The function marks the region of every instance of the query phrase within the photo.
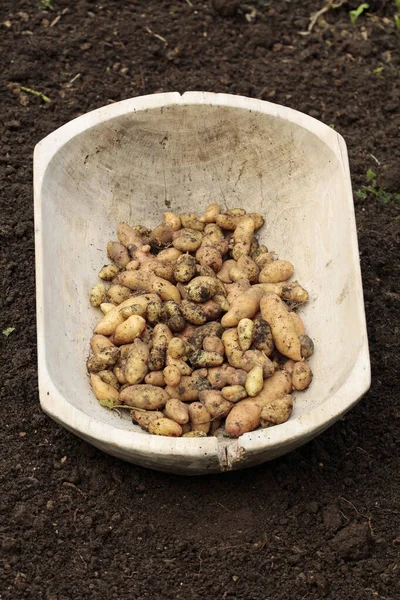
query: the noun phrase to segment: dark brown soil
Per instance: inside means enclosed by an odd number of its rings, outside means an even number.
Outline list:
[[[1,334],[1,509],[0,529],[2,548],[0,599],[93,600],[153,599],[212,600],[394,599],[400,597],[399,556],[400,540],[399,385],[399,222],[396,204],[381,204],[372,196],[356,201],[357,217],[373,373],[372,391],[345,418],[313,442],[286,457],[251,470],[212,477],[182,478],[136,468],[100,453],[50,421],[41,412],[37,396],[32,189],[32,153],[35,144],[48,133],[81,113],[127,97],[163,91],[210,90],[251,96],[285,104],[334,125],[348,143],[354,188],[359,188],[369,167],[377,172],[380,185],[391,192],[400,192],[398,47],[400,36],[394,26],[395,1],[369,0],[371,12],[351,26],[348,11],[361,3],[353,1],[325,14],[309,37],[298,34],[307,28],[310,14],[324,5],[323,1],[295,0],[248,1],[257,9],[256,19],[248,22],[244,13],[227,10],[229,17],[216,14],[209,1],[163,0],[53,0],[54,10],[42,10],[39,0],[2,0],[0,20],[1,70],[0,156],[1,196],[1,329],[16,327],[8,338]],[[20,90],[20,85],[42,92],[51,99],[50,103]]]

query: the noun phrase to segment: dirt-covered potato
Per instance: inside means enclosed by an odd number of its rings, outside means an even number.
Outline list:
[[[189,412],[188,405],[182,402],[176,398],[171,398],[167,400],[164,410],[165,416],[177,422],[178,424],[183,425],[187,424],[189,421]]]
[[[183,317],[190,323],[194,325],[200,325],[204,324],[207,320],[207,316],[202,305],[188,300],[182,300],[180,304],[180,310]]]
[[[137,384],[143,381],[148,371],[149,347],[141,339],[135,339],[130,350],[129,351],[126,359],[125,372],[127,383],[132,384]]]
[[[153,336],[148,363],[149,371],[158,371],[164,369],[168,345],[173,336],[167,325],[160,323],[154,327]]]
[[[212,268],[215,273],[219,272],[222,266],[222,255],[216,247],[212,246],[202,246],[196,251],[196,259],[200,265],[204,266],[208,266]]]
[[[207,408],[200,402],[194,402],[189,405],[189,414],[190,424],[193,431],[201,431],[207,434],[209,431],[212,417]]]
[[[93,307],[97,307],[101,305],[104,301],[106,297],[106,289],[103,283],[98,283],[91,289],[90,296],[90,302]]]
[[[280,353],[287,357],[297,361],[301,359],[301,346],[298,335],[296,333],[294,324],[287,307],[277,294],[267,293],[262,298],[260,304],[261,312],[263,319],[267,321],[270,325],[274,342],[276,347]]]
[[[116,389],[117,390],[119,390],[120,385],[118,380],[114,373],[110,370],[102,370],[104,371],[100,371],[96,374],[102,379],[102,381],[110,385]]]
[[[119,393],[117,389],[108,383],[104,382],[100,376],[96,374],[92,373],[90,376],[92,388],[96,397],[99,401],[102,406],[109,408],[113,408],[119,404]]]
[[[247,291],[238,296],[232,303],[228,312],[221,318],[221,324],[225,327],[233,327],[237,326],[240,320],[246,318],[252,319],[260,309],[260,301],[264,294],[262,289],[255,287],[251,287]]]
[[[301,347],[301,354],[303,358],[307,358],[311,356],[313,354],[314,350],[314,344],[312,340],[309,336],[305,334],[302,334],[298,336],[300,341]]]
[[[174,271],[174,276],[177,282],[183,283],[187,283],[195,276],[196,272],[196,259],[189,254],[182,254],[177,260],[175,264]]]
[[[232,408],[233,405],[225,398],[223,396],[221,392],[214,390],[204,390],[199,393],[199,399],[201,403],[205,406],[213,419],[218,419],[222,417],[226,417]]]
[[[154,248],[158,249],[167,246],[171,243],[173,238],[174,230],[171,225],[167,224],[160,224],[151,232],[150,237],[150,245]]]
[[[98,274],[99,278],[106,281],[110,281],[115,278],[118,274],[119,272],[119,268],[114,264],[110,264],[108,265],[104,265],[101,269]]]
[[[285,395],[284,397],[273,401],[263,408],[260,415],[260,421],[263,428],[281,424],[288,420],[293,410],[293,397],[290,395]]]
[[[180,217],[172,212],[165,212],[164,215],[165,224],[172,228],[174,232],[179,230],[181,227],[181,221]]]
[[[101,349],[109,347],[114,347],[114,345],[110,340],[109,338],[103,335],[96,334],[91,338],[90,342],[90,346],[94,354],[100,351]]]
[[[138,424],[142,429],[148,431],[150,423],[160,418],[164,418],[164,414],[160,411],[143,411],[133,410],[131,414],[133,422]]]
[[[261,316],[254,318],[254,327],[253,342],[254,348],[263,352],[268,356],[271,355],[275,347],[274,343],[271,329],[267,321],[265,321]]]
[[[181,221],[181,225],[183,228],[196,230],[199,231],[203,231],[205,226],[203,221],[201,221],[199,216],[194,213],[182,213],[180,216]]]
[[[181,373],[178,367],[174,365],[169,365],[164,368],[163,373],[165,384],[168,386],[176,386],[180,383],[181,377]]]
[[[129,263],[131,259],[130,255],[126,246],[119,242],[109,242],[107,245],[107,252],[109,257],[115,264],[120,269],[125,267]]]
[[[220,214],[220,205],[216,203],[213,203],[208,206],[205,211],[203,215],[201,216],[200,221],[204,223],[214,223],[218,214]]]
[[[250,253],[251,245],[253,238],[255,228],[253,219],[245,216],[246,217],[241,218],[238,223],[233,235],[234,245],[232,251],[232,256],[234,260],[238,261],[241,256],[248,256]]]
[[[215,277],[205,277],[199,276],[192,279],[186,288],[187,299],[192,302],[203,303],[209,300],[214,296],[218,294],[224,295],[225,291],[221,282]]]
[[[96,373],[100,371],[104,370],[110,367],[114,366],[118,359],[120,354],[120,349],[114,346],[109,346],[101,349],[94,354],[88,359],[87,364],[87,368],[89,372]]]
[[[182,229],[175,232],[173,236],[173,241],[172,243],[174,247],[184,253],[189,252],[193,252],[197,250],[200,246],[202,241],[203,236],[201,232],[193,229]]]
[[[112,336],[113,343],[117,345],[126,344],[133,342],[135,338],[141,335],[144,330],[146,326],[146,322],[144,318],[139,315],[132,315],[122,323],[117,326]]]
[[[247,393],[245,388],[240,385],[232,385],[230,386],[226,386],[222,388],[221,392],[223,397],[233,404],[247,397]]]
[[[217,277],[224,283],[231,283],[234,281],[233,280],[230,275],[231,270],[237,266],[237,262],[233,259],[229,259],[224,262],[223,263],[220,269],[217,273]]]
[[[149,423],[148,430],[150,434],[157,435],[173,437],[180,437],[182,434],[182,429],[180,425],[171,419],[163,417],[158,419],[153,420]]]
[[[305,390],[310,384],[312,380],[313,375],[310,367],[307,363],[303,362],[296,362],[293,369],[292,378],[292,384],[294,389],[300,391]]]
[[[253,399],[244,399],[235,404],[225,420],[225,428],[226,432],[230,437],[237,438],[246,433],[252,431],[258,427],[260,423],[260,418],[261,410],[260,408]]]
[[[253,342],[254,328],[254,323],[251,319],[245,318],[239,321],[237,328],[238,333],[239,345],[242,351],[245,351],[249,349]]]
[[[130,406],[146,410],[158,410],[164,407],[169,397],[166,391],[160,387],[147,384],[136,384],[134,385],[130,385],[121,391],[119,397],[120,403]]]
[[[183,317],[179,306],[175,301],[169,300],[163,304],[163,315],[165,322],[169,328],[173,332],[180,332],[185,328],[186,324],[184,317]]]
[[[126,300],[131,297],[132,292],[129,288],[118,284],[116,284],[109,287],[107,291],[107,295],[111,302],[116,305],[120,304]]]

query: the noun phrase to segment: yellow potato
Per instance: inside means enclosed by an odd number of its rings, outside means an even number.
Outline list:
[[[133,315],[125,321],[117,326],[113,335],[112,340],[115,345],[132,343],[134,339],[142,334],[146,326],[146,321],[139,315]]]
[[[196,430],[194,431],[189,431],[182,434],[182,437],[185,438],[196,438],[207,437],[207,433],[203,432],[205,431],[200,431]]]
[[[184,361],[185,360],[172,358],[170,354],[168,353],[167,352],[166,359],[166,366],[172,366],[177,368],[182,376],[187,375],[191,375],[192,373],[192,368]]]
[[[181,223],[182,227],[186,229],[190,229],[198,231],[204,231],[204,222],[202,222],[197,214],[193,213],[184,213],[180,215]]]
[[[221,282],[215,277],[201,277],[196,277],[190,281],[186,288],[186,294],[189,301],[201,303],[211,299],[214,295],[219,294],[224,295],[225,291]]]
[[[103,303],[106,296],[106,289],[103,283],[97,283],[91,290],[89,300],[90,298],[90,302],[93,307],[97,307],[101,305]]]
[[[122,244],[128,248],[133,245],[139,247],[144,245],[145,241],[138,231],[133,228],[126,223],[122,223],[118,225],[117,232],[117,236],[119,240]]]
[[[127,387],[120,392],[120,403],[139,408],[147,410],[158,410],[164,407],[169,397],[166,391],[160,387],[147,384],[134,384]]]
[[[163,318],[171,331],[173,332],[177,332],[181,331],[185,328],[186,324],[185,320],[181,313],[179,306],[174,301],[170,300],[163,303],[163,313],[162,311]]]
[[[108,297],[113,304],[118,305],[131,297],[132,292],[128,287],[117,284],[115,284],[108,289],[107,294]]]
[[[208,369],[208,374],[207,378],[213,389],[221,389],[227,386],[234,386],[238,385],[243,387],[245,383],[247,377],[247,373],[243,370],[234,368],[224,363],[221,367],[211,368]]]
[[[241,279],[231,285],[228,284],[225,286],[228,292],[227,298],[229,305],[232,305],[234,301],[246,291],[250,290],[251,286],[250,282],[246,279]]]
[[[254,329],[254,325],[253,320],[246,318],[240,320],[237,327],[238,335],[239,345],[242,351],[245,351],[249,349],[251,345],[253,340]]]
[[[158,249],[169,245],[172,241],[174,230],[171,225],[165,224],[160,224],[151,232],[150,237],[150,245],[154,248]]]
[[[140,262],[138,260],[134,259],[135,260],[132,260],[126,265],[125,270],[138,270],[140,266]]]
[[[286,361],[285,362],[283,366],[285,371],[286,371],[291,375],[293,374],[294,366],[296,363],[296,362],[290,359]]]
[[[111,409],[119,404],[119,392],[114,387],[109,384],[104,382],[99,375],[91,374],[90,377],[93,390],[96,397],[99,401],[101,405]]]
[[[90,341],[90,345],[93,352],[96,353],[98,352],[102,349],[108,347],[114,347],[114,345],[106,336],[102,335],[93,335]]]
[[[230,276],[230,272],[233,268],[237,266],[237,264],[235,260],[230,259],[223,262],[221,269],[217,272],[217,276],[222,282],[227,283],[232,283],[233,280],[232,280]]]
[[[172,247],[161,250],[157,255],[157,259],[161,262],[173,262],[178,260],[182,254],[180,251]]]
[[[311,338],[307,335],[303,334],[304,335],[299,335],[299,338],[301,346],[301,354],[303,358],[307,358],[313,354],[314,350],[314,344]]]
[[[207,434],[209,432],[211,423],[211,416],[208,410],[204,405],[199,402],[194,402],[189,405],[189,417],[192,431],[201,431]]]
[[[168,353],[171,357],[175,359],[179,359],[185,356],[186,354],[186,349],[184,341],[179,338],[175,337],[170,340],[168,347]]]
[[[200,265],[205,266],[209,266],[215,273],[219,272],[222,266],[222,257],[221,253],[216,247],[203,245],[196,251],[196,259]]]
[[[114,366],[118,359],[120,353],[119,348],[114,346],[112,347],[106,347],[101,349],[90,357],[87,362],[87,368],[89,372],[97,373],[110,367]]]
[[[204,235],[202,245],[212,245],[217,244],[225,239],[223,231],[214,223],[210,223],[206,225],[204,231]]]
[[[190,281],[194,277],[196,273],[196,259],[189,254],[182,254],[178,259],[175,264],[174,271],[174,276],[177,282],[186,283]]]
[[[290,316],[293,320],[294,326],[296,333],[299,337],[305,334],[305,330],[304,325],[299,315],[296,313],[292,311],[291,313],[290,311]]]
[[[146,313],[146,308],[140,303],[136,304],[132,304],[123,308],[119,309],[120,310],[120,314],[126,319],[133,315],[138,315],[144,317],[145,317]],[[156,306],[162,306],[158,303],[154,303],[158,305]]]
[[[290,262],[283,260],[278,259],[264,266],[260,273],[259,278],[260,283],[277,283],[287,281],[294,271],[294,267]]]
[[[285,356],[296,361],[301,360],[301,345],[288,309],[278,295],[271,293],[266,293],[262,298],[260,304],[261,312],[263,319],[267,321],[270,325],[275,345],[279,352]]]
[[[160,278],[168,281],[174,283],[174,269],[175,261],[166,261],[162,262],[157,259],[146,264],[141,267],[141,272],[150,272]]]
[[[169,386],[176,386],[180,383],[181,377],[181,373],[177,366],[166,366],[163,371],[164,380],[166,385]]]
[[[182,300],[180,304],[180,310],[184,318],[191,323],[195,325],[201,325],[206,322],[207,318],[202,305],[188,300]]]
[[[230,437],[237,438],[245,433],[250,432],[257,428],[260,423],[260,417],[261,409],[253,399],[244,399],[233,406],[225,421],[225,431]]]
[[[260,423],[263,428],[281,424],[288,420],[293,410],[293,397],[290,395],[285,395],[284,397],[273,401],[262,409],[260,417]]]
[[[200,246],[202,241],[203,236],[201,232],[191,229],[182,229],[174,233],[173,240],[173,247],[183,252],[193,252],[197,250]]]
[[[238,258],[237,264],[237,269],[245,274],[245,275],[234,280],[243,278],[247,279],[252,283],[258,282],[260,270],[256,263],[248,256],[243,255]]]
[[[182,434],[182,429],[180,425],[174,421],[166,417],[154,420],[149,423],[148,430],[150,434],[156,435],[174,437],[180,437]]]
[[[181,227],[181,220],[179,216],[174,214],[173,212],[163,212],[165,223],[171,227],[173,231],[178,231]]]
[[[100,271],[98,275],[99,277],[100,278],[104,280],[109,281],[113,279],[117,276],[119,272],[119,268],[114,264],[110,264],[108,265],[104,265]]]
[[[214,296],[212,300],[218,305],[221,311],[222,312],[226,312],[228,311],[230,306],[228,301],[226,297],[218,294]]]
[[[111,310],[115,308],[115,305],[111,303],[106,303],[104,302],[99,305],[100,309],[104,315],[111,311]]]
[[[214,301],[214,299],[211,299],[201,305],[206,316],[207,320],[213,321],[218,319],[221,315],[222,311],[220,307],[220,303]]]
[[[295,390],[301,391],[307,388],[310,384],[312,380],[313,375],[310,367],[307,363],[301,362],[296,362],[293,369],[292,378],[292,385]]]
[[[201,222],[208,223],[214,223],[218,214],[220,214],[220,207],[217,203],[213,203],[208,206],[200,219]]]
[[[177,288],[170,282],[155,275],[151,276],[151,283],[153,292],[157,294],[165,301],[171,300],[179,304],[181,300],[180,294]]]
[[[249,217],[242,217],[238,223],[233,235],[234,244],[232,252],[233,259],[237,260],[243,255],[247,256],[249,255],[254,233],[254,221]]]
[[[267,265],[273,262],[274,260],[274,254],[271,252],[266,252],[261,254],[260,254],[254,258],[253,257],[254,261],[261,271],[266,265]]]
[[[173,336],[167,325],[160,323],[154,327],[152,344],[149,357],[148,366],[150,371],[158,371],[164,369],[168,345]]]
[[[211,367],[215,367],[221,365],[224,360],[224,356],[220,354],[222,353],[216,352],[200,350],[191,353],[189,360],[192,366],[196,368]]]
[[[296,304],[302,304],[308,301],[308,293],[298,282],[294,281],[294,282],[266,283],[257,284],[257,287],[261,287],[266,292],[271,292],[276,294],[285,300],[291,303]]]
[[[204,390],[199,393],[199,399],[201,403],[205,406],[213,419],[217,419],[222,417],[226,417],[232,408],[232,404],[228,400],[222,396],[221,392],[214,390]]]
[[[186,425],[189,421],[189,412],[188,405],[185,404],[178,399],[174,398],[171,398],[167,400],[164,411],[165,415],[169,418],[181,425]]]
[[[113,370],[113,373],[117,379],[119,383],[119,384],[123,385],[127,384],[127,380],[125,375],[125,371],[126,359],[124,358],[120,358],[115,366]]]
[[[150,423],[160,418],[164,418],[164,414],[160,411],[148,411],[144,412],[135,410],[133,410],[131,414],[132,418],[132,421],[137,423],[142,429],[148,431]]]
[[[163,387],[165,386],[165,382],[164,378],[163,371],[155,371],[151,372],[146,375],[144,380],[146,384],[149,384],[153,386]]]
[[[149,348],[141,339],[135,339],[132,345],[133,346],[128,353],[126,360],[125,371],[125,375],[126,379],[129,384],[137,384],[143,381],[148,371]]]
[[[270,377],[273,373],[275,369],[274,364],[264,353],[258,350],[249,350],[244,352],[242,360],[242,368],[248,373],[256,366],[262,367],[263,373],[263,377],[266,378]]]
[[[233,385],[229,386],[224,386],[221,391],[223,397],[232,403],[236,403],[241,400],[247,397],[247,393],[244,387],[240,385]]]
[[[260,409],[272,402],[283,397],[291,392],[292,386],[292,377],[286,370],[280,370],[282,371],[277,371],[269,378],[264,381],[262,390],[252,399],[260,408]]]
[[[96,374],[101,378],[103,382],[108,384],[115,388],[117,391],[119,388],[119,382],[113,371],[107,370],[102,370],[104,371],[100,371]]]
[[[243,352],[240,347],[239,343],[238,332],[236,328],[235,328],[225,330],[222,336],[222,341],[224,345],[225,349],[225,353],[228,361],[231,366],[235,368],[242,369]]]
[[[263,290],[254,286],[236,298],[232,303],[228,312],[222,317],[221,321],[222,327],[233,327],[237,326],[240,320],[246,318],[252,319],[256,314],[260,307],[260,301],[264,294]]]
[[[216,352],[222,355],[223,357],[225,351],[223,342],[222,341],[219,337],[215,336],[206,336],[203,340],[203,350],[207,351],[208,352]]]
[[[247,376],[245,386],[246,391],[249,397],[254,397],[259,393],[263,387],[263,368],[260,366],[254,366],[250,371]]]
[[[126,246],[119,242],[109,242],[107,245],[107,252],[110,259],[115,263],[118,268],[124,268],[131,260],[128,250]]]
[[[178,290],[173,284],[166,280],[146,272],[136,271],[125,271],[118,276],[119,283],[133,290],[142,290],[146,292],[153,292],[159,295],[164,300],[173,300],[178,303],[180,302],[180,295]]]

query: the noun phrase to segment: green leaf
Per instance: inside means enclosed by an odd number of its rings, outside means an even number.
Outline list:
[[[2,331],[2,332],[4,336],[8,337],[14,332],[16,328],[14,327],[9,327]]]
[[[400,30],[400,14],[395,14],[394,17],[395,24],[397,29]]]
[[[360,190],[355,191],[355,196],[358,198],[362,199],[366,199],[367,195],[367,194],[364,190],[360,189]]]
[[[376,180],[376,174],[373,170],[369,169],[368,168],[366,175],[366,179],[368,182],[372,182],[372,181]]]
[[[108,399],[100,400],[99,401],[101,406],[111,409],[115,407],[115,403],[113,399],[111,398],[106,398]]]
[[[365,3],[362,3],[362,4],[358,6],[358,8],[349,12],[350,18],[352,25],[353,23],[354,25],[358,18],[365,10],[369,8],[369,4]]]
[[[384,67],[379,67],[375,69],[374,68],[373,73],[378,74],[380,74],[384,69]]]

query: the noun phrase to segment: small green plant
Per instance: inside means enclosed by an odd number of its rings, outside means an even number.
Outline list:
[[[15,330],[15,327],[8,327],[2,331],[2,333],[5,337],[9,337]]]
[[[362,4],[357,7],[359,8],[350,11],[349,14],[352,25],[353,23],[354,25],[358,18],[363,12],[369,8],[369,4],[365,3],[362,3]]]
[[[52,0],[40,0],[41,7],[44,9],[52,10],[53,8]]]
[[[377,180],[377,175],[373,170],[369,169],[366,174],[366,179],[367,185],[363,185],[360,189],[355,192],[356,197],[362,199],[366,199],[370,195],[375,196],[376,200],[381,203],[386,204],[392,203],[400,205],[400,193],[393,193],[385,190],[378,185]]]

